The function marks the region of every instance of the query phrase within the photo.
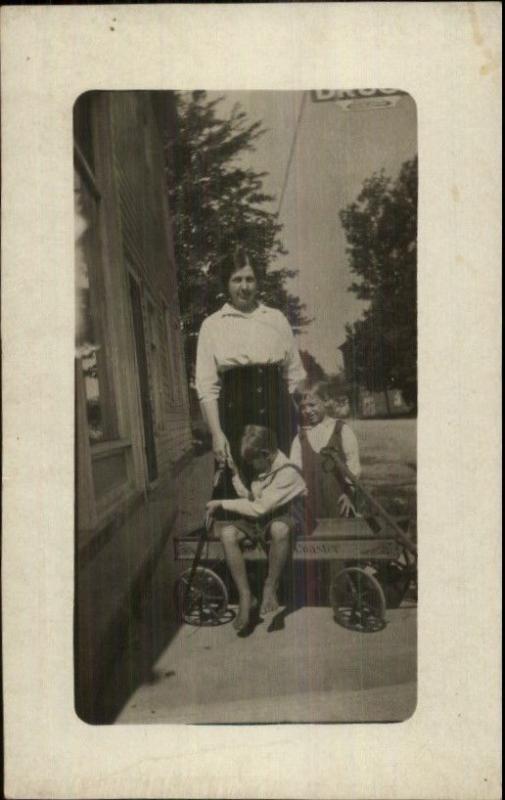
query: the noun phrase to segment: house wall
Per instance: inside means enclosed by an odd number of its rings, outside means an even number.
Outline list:
[[[78,99],[75,110],[77,317],[76,401],[76,598],[75,615],[76,709],[86,722],[110,723],[138,683],[149,678],[151,666],[175,630],[172,590],[176,570],[172,556],[171,537],[177,513],[178,482],[191,455],[190,416],[177,293],[177,276],[167,198],[163,146],[174,134],[175,108],[172,93],[128,92],[95,92]]]

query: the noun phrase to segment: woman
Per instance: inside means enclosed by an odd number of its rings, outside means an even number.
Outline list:
[[[239,468],[247,486],[251,477],[240,458],[240,440],[245,426],[249,424],[261,425],[275,430],[280,450],[288,454],[296,428],[296,415],[292,397],[299,384],[305,379],[305,373],[289,323],[280,311],[264,305],[258,301],[258,274],[243,249],[239,248],[222,264],[221,279],[229,299],[220,310],[209,316],[202,324],[198,339],[196,373],[196,386],[203,415],[211,432],[215,458],[219,466],[224,467],[230,456]],[[221,487],[226,496],[235,496],[229,475],[226,484]]]

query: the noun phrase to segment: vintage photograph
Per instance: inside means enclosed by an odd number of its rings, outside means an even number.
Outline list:
[[[418,188],[416,100],[400,88],[357,88],[304,91],[88,91],[76,100],[73,111],[76,321],[75,364],[75,709],[81,719],[93,725],[400,722],[415,714],[417,690],[417,216]]]

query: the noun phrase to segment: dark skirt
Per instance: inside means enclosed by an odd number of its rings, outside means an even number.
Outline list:
[[[221,376],[221,389],[219,401],[220,423],[229,443],[232,456],[241,474],[244,483],[249,487],[252,477],[250,471],[242,461],[240,455],[240,442],[246,425],[260,425],[272,429],[276,435],[278,448],[285,454],[289,455],[292,441],[297,432],[297,412],[287,387],[281,364],[237,367],[223,372]],[[213,496],[221,498],[237,496],[231,484],[231,476],[226,471]]]

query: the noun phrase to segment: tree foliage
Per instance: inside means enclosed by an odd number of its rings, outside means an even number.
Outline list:
[[[300,357],[306,373],[307,375],[307,379],[311,384],[319,381],[328,381],[328,376],[324,369],[313,355],[309,352],[305,350],[300,350]]]
[[[178,129],[175,141],[167,143],[169,200],[174,220],[176,262],[178,266],[178,286],[188,365],[194,361],[197,334],[204,318],[219,308],[224,300],[224,290],[219,281],[219,266],[222,260],[239,242],[243,244],[263,276],[261,300],[284,311],[296,332],[310,321],[305,316],[304,304],[286,289],[286,279],[296,276],[294,270],[272,268],[278,256],[285,253],[280,237],[282,227],[270,206],[274,198],[265,192],[262,181],[267,175],[245,166],[243,156],[254,149],[257,141],[265,132],[260,121],[249,122],[245,113],[237,103],[228,115],[220,115],[219,108],[222,98],[210,101],[205,92],[176,93]]]
[[[383,171],[366,180],[356,201],[340,212],[340,219],[345,230],[348,244],[347,249],[351,270],[355,277],[350,287],[357,297],[370,303],[362,318],[346,328],[346,341],[343,347],[348,379],[373,391],[397,387],[401,389],[407,403],[415,405],[417,393],[417,186],[418,181],[417,158],[404,162],[396,181],[386,176]]]

